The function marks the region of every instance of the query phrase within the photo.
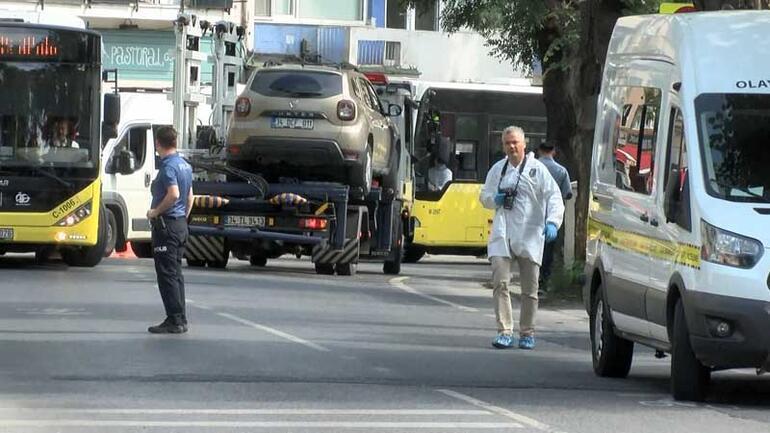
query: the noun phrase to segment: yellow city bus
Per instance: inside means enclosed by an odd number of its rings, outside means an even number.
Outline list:
[[[415,197],[406,244],[404,262],[416,262],[426,253],[484,256],[493,213],[481,206],[478,198],[489,168],[504,156],[501,144],[501,133],[507,126],[516,125],[524,129],[529,147],[533,149],[546,137],[546,115],[540,87],[526,85],[514,86],[450,83],[420,83],[417,95],[421,95],[414,136],[415,182]],[[445,183],[441,180],[451,171],[452,180]]]
[[[98,33],[73,26],[45,24],[38,13],[30,19],[0,17],[0,54],[0,255],[9,252],[35,252],[38,259],[43,259],[57,249],[66,263],[73,266],[96,266],[104,255],[104,243],[108,233],[101,197],[100,155],[102,130],[101,117],[101,39]],[[117,124],[120,110],[116,95],[105,95],[105,130]],[[73,20],[61,18],[69,25]]]

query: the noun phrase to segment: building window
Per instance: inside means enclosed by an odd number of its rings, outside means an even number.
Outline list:
[[[274,15],[283,16],[290,15],[294,15],[294,0],[274,0]]]
[[[362,20],[363,13],[362,0],[298,0],[299,4],[299,18],[323,19],[357,21]]]
[[[428,5],[422,4],[415,9],[415,30],[421,30],[434,31],[438,30],[438,15],[439,5],[437,0]]]
[[[255,16],[270,16],[270,6],[271,0],[255,0]]]
[[[386,23],[387,28],[402,29],[407,29],[407,6],[401,6],[399,0],[387,0]]]

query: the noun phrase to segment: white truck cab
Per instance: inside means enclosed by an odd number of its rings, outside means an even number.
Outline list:
[[[106,254],[110,254],[113,250],[124,251],[128,241],[134,253],[141,258],[151,258],[151,228],[145,215],[151,203],[150,185],[157,172],[154,142],[154,134],[160,126],[172,126],[173,114],[173,106],[166,93],[156,92],[121,92],[121,121],[119,125],[117,138],[108,141],[102,152],[103,194],[110,226]],[[211,110],[206,111],[207,107],[202,107],[199,118],[204,119]]]
[[[759,372],[770,367],[770,168],[770,11],[743,11],[626,17],[618,20],[610,42],[598,106],[592,163],[585,303],[590,316],[594,370],[600,376],[621,377],[628,375],[636,342],[671,354],[672,394],[677,399],[702,400],[706,395],[712,370],[755,367]]]

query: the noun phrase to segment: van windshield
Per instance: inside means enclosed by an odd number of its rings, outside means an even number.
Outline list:
[[[770,94],[701,94],[695,101],[699,138],[702,144],[702,154],[706,187],[709,194],[720,199],[739,202],[770,202]]]

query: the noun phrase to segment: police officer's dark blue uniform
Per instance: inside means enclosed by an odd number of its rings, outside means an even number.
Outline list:
[[[159,289],[167,317],[161,324],[147,328],[150,333],[182,333],[187,331],[187,323],[185,307],[185,291],[181,265],[188,236],[187,217],[191,208],[192,190],[192,167],[176,151],[176,133],[172,127],[163,127],[156,132],[156,149],[161,158],[161,164],[157,175],[152,184],[152,203],[147,215],[152,224],[152,235],[153,253]]]

